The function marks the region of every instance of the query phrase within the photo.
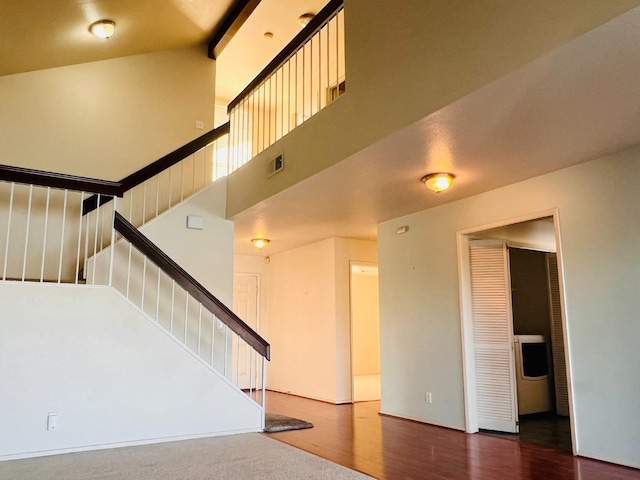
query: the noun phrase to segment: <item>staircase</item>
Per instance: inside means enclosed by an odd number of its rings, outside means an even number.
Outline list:
[[[118,183],[0,166],[0,292],[7,314],[0,321],[3,352],[0,378],[4,390],[34,395],[22,402],[16,397],[0,403],[0,418],[24,437],[6,444],[0,441],[0,460],[94,448],[262,430],[264,426],[264,396],[266,361],[270,359],[269,344],[250,328],[206,288],[138,229],[152,220],[159,222],[174,209],[187,206],[199,197],[225,185],[214,181],[216,139],[220,137],[220,130],[208,134]],[[58,432],[47,430],[47,418],[53,412],[60,417]],[[20,354],[21,347],[36,342],[30,350],[46,352],[46,359],[41,355]],[[185,412],[176,413],[175,396],[183,399]],[[94,386],[96,377],[104,379],[114,389]],[[48,390],[36,386],[53,383]],[[11,370],[23,372],[20,376],[11,374]],[[95,427],[90,433],[82,425]],[[232,245],[232,228],[227,241]],[[103,392],[97,399],[93,390]],[[71,398],[65,392],[77,392]]]

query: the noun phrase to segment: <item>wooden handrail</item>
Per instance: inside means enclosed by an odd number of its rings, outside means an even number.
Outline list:
[[[119,192],[118,196],[122,197],[124,193],[147,180],[178,163],[207,145],[230,132],[230,124],[228,122],[215,129],[210,131],[164,156],[154,162],[126,177],[119,182]],[[83,216],[96,209],[98,205],[98,196],[95,195],[86,199],[83,203]],[[100,206],[110,201],[110,198],[101,197],[100,202]]]
[[[6,165],[0,165],[0,180],[24,184],[31,184],[46,187],[93,193],[111,196],[118,196],[121,188],[120,182],[71,175]]]
[[[218,299],[174,261],[147,238],[121,215],[115,212],[114,228],[135,247],[152,261],[193,297],[213,313],[241,338],[251,346],[267,360],[270,360],[270,345]]]
[[[265,80],[271,75],[283,64],[310,38],[316,33],[333,14],[343,6],[345,0],[331,0],[309,23],[288,45],[266,66],[242,92],[231,101],[228,107],[228,113]]]
[[[95,210],[98,205],[98,196],[100,196],[100,206],[110,202],[114,196],[122,197],[127,191],[181,161],[210,143],[229,133],[230,129],[229,121],[219,127],[210,131],[168,154],[156,161],[119,181],[112,181],[58,173],[6,165],[0,165],[0,181],[4,181],[90,193],[95,194],[83,201],[83,215]]]
[[[197,138],[132,174],[120,180],[119,185],[118,197],[122,197],[126,192],[173,166],[212,142],[229,133],[229,121]],[[82,216],[95,210],[98,206],[98,196],[94,195],[82,202]],[[100,197],[100,206],[113,200],[108,197]]]
[[[210,131],[177,149],[166,155],[154,162],[121,180],[123,193],[151,178],[181,161],[224,135],[228,134],[230,130],[229,121],[214,130]]]

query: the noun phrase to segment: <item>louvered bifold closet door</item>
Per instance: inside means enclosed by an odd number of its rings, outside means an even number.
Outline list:
[[[473,338],[475,358],[478,424],[479,428],[514,433],[518,431],[514,357],[513,352],[513,333],[509,265],[506,247],[503,241],[470,241],[471,290],[472,300]]]
[[[547,261],[547,271],[551,326],[551,334],[554,381],[556,401],[556,411],[558,415],[569,416],[569,406],[567,377],[565,356],[563,326],[562,323],[560,298],[559,279],[556,253],[549,253],[546,255]]]

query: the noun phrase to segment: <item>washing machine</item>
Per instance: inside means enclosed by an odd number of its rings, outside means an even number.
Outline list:
[[[549,344],[543,335],[514,335],[514,344],[518,406],[518,413],[522,415],[545,412],[552,410],[551,361]]]

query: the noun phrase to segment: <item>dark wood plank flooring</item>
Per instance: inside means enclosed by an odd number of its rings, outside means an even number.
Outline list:
[[[640,470],[573,456],[568,452],[538,445],[481,434],[466,434],[462,432],[391,417],[378,415],[380,402],[367,402],[339,406],[275,392],[267,392],[266,405],[268,412],[283,414],[312,422],[315,426],[311,429],[268,434],[270,437],[379,479],[420,479],[429,480],[462,479],[483,480],[512,479],[553,480],[557,479],[590,480],[640,480]]]
[[[564,417],[549,413],[536,414],[520,416],[519,420],[520,426],[519,433],[515,434],[487,431],[483,431],[483,433],[517,441],[532,443],[548,447],[572,452],[572,447],[570,425],[569,417]]]

